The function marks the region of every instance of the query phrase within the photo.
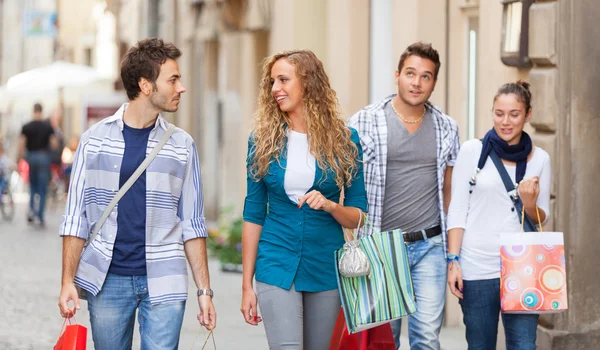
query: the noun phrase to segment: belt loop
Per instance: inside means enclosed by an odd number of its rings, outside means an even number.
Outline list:
[[[427,241],[428,238],[425,230],[421,230],[420,232],[422,233],[423,239],[425,241]]]

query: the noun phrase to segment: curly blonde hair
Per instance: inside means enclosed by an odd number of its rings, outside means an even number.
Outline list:
[[[340,189],[345,186],[349,186],[358,169],[358,149],[351,139],[351,134],[340,115],[339,103],[321,62],[311,50],[294,50],[279,53],[267,58],[264,62],[257,109],[254,115],[254,128],[252,136],[254,145],[250,152],[252,162],[249,169],[250,173],[255,180],[262,178],[267,172],[269,166],[272,161],[280,162],[280,157],[286,141],[286,127],[291,127],[291,121],[286,112],[281,111],[272,93],[271,69],[277,60],[285,59],[295,67],[297,76],[301,83],[303,95],[302,101],[306,119],[309,148],[316,159],[317,164],[326,177],[326,172],[329,168],[335,175],[335,182]]]

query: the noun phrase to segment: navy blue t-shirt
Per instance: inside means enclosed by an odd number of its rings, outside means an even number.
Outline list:
[[[117,233],[113,250],[113,256],[109,272],[129,276],[146,274],[146,256],[145,252],[146,232],[146,172],[144,172],[120,200],[118,204]],[[154,126],[142,129],[135,129],[124,124],[123,132],[125,147],[120,173],[119,187],[122,187],[143,161],[146,156],[146,151],[149,135]]]

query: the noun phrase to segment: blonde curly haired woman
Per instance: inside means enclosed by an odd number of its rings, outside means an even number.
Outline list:
[[[268,58],[264,65],[254,129],[249,139],[247,165],[247,195],[245,200],[242,248],[243,264],[243,290],[241,310],[247,323],[257,325],[262,319],[256,311],[259,300],[270,349],[328,349],[340,305],[335,272],[334,251],[342,247],[344,241],[342,227],[356,228],[367,205],[362,166],[362,151],[356,130],[346,127],[340,115],[338,100],[320,61],[313,52],[305,50],[283,52]],[[344,194],[343,205],[339,204],[342,190]],[[253,285],[254,276],[256,280],[256,294]]]

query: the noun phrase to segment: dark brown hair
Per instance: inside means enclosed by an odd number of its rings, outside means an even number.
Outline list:
[[[34,112],[36,112],[41,113],[43,109],[41,104],[39,103],[35,103],[33,108]]]
[[[494,103],[498,97],[503,94],[514,94],[519,98],[517,99],[525,105],[525,113],[527,114],[531,109],[531,103],[532,95],[530,89],[530,85],[528,82],[521,80],[505,84],[499,89],[494,97]]]
[[[417,42],[407,47],[400,57],[398,65],[398,72],[401,72],[405,61],[408,57],[413,56],[417,56],[426,59],[431,60],[435,65],[434,79],[437,79],[441,64],[438,51],[433,48],[431,44],[421,42]]]
[[[159,75],[161,65],[165,63],[167,59],[171,59],[175,60],[181,56],[181,52],[173,43],[165,43],[162,39],[156,38],[148,38],[140,41],[134,46],[130,48],[123,58],[121,65],[121,78],[129,100],[134,100],[139,94],[141,90],[138,83],[140,79],[144,78],[151,82],[156,90],[155,82]]]

